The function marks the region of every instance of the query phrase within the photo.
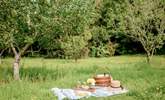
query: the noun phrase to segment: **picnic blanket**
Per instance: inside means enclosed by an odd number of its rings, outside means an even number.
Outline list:
[[[128,90],[124,88],[125,89],[118,88],[102,87],[95,87],[96,91],[95,89],[95,92],[90,92],[81,90],[67,89],[52,88],[51,90],[54,94],[55,95],[58,97],[58,100],[64,100],[62,99],[67,98],[71,100],[75,100],[83,98],[87,98],[91,96],[98,97],[104,97],[111,96],[124,93],[128,92]]]

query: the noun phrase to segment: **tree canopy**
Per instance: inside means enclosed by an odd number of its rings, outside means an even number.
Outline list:
[[[109,56],[120,54],[144,53],[150,52],[149,56],[152,55],[152,52],[163,54],[165,50],[164,39],[163,40],[165,31],[164,25],[165,13],[164,15],[165,4],[164,0],[141,0],[137,1],[129,0],[18,0],[20,1],[12,0],[0,0],[0,36],[3,38],[0,38],[0,50],[2,51],[6,50],[4,56],[9,56],[14,55],[10,51],[12,44],[17,52],[22,52],[28,56],[36,56],[29,53],[31,52],[38,51],[36,55],[40,55],[48,57],[67,58],[81,58],[85,53],[79,53],[82,52],[87,51],[86,56],[98,57]],[[160,48],[159,52],[155,52],[156,48]]]

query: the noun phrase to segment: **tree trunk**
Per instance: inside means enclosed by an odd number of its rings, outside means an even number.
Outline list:
[[[2,59],[0,55],[0,64],[2,64]]]
[[[152,55],[149,53],[147,53],[147,63],[150,64],[151,62]]]
[[[21,51],[17,51],[12,42],[11,44],[10,44],[13,52],[15,56],[15,60],[13,64],[13,76],[15,80],[20,80],[19,71],[20,65],[20,61],[21,57],[25,52],[31,44],[30,43],[25,45],[22,49]]]
[[[15,60],[13,64],[13,75],[15,80],[20,80],[19,72],[20,64],[20,55],[18,54],[16,55],[15,56]]]
[[[77,63],[78,62],[78,58],[75,58],[75,62]]]
[[[1,59],[3,52],[4,54],[5,49],[3,49],[0,53],[0,65],[2,62],[2,57]]]

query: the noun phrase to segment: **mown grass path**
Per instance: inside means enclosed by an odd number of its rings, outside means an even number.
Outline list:
[[[0,100],[56,100],[57,98],[51,93],[50,89],[53,87],[66,88],[70,88],[74,87],[79,80],[86,81],[87,78],[93,77],[94,74],[105,71],[110,72],[114,79],[121,80],[123,86],[129,89],[129,92],[126,94],[103,98],[96,98],[92,97],[85,100],[165,100],[165,56],[155,56],[153,60],[151,65],[145,64],[145,57],[141,56],[116,56],[118,57],[102,58],[90,58],[78,60],[78,62],[74,62],[74,60],[47,59],[39,58],[23,58],[21,65],[21,81],[17,82],[12,80],[12,70],[11,66],[12,58],[7,58],[2,60],[2,64],[0,66]],[[104,69],[106,66],[108,69]]]

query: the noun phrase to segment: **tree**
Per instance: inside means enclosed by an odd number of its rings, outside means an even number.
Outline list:
[[[0,36],[1,37],[0,40],[0,65],[2,62],[1,58],[2,60],[2,55],[7,48],[6,46],[8,45],[4,45],[8,43],[6,43],[2,40],[2,36],[4,39],[4,37],[1,33]]]
[[[89,38],[90,40],[91,38],[91,33],[89,31],[85,31],[82,35],[78,36],[75,36],[67,37],[63,40],[65,41],[61,41],[61,48],[63,48],[66,58],[74,58],[75,60],[76,61],[77,61],[79,57],[80,58],[85,54],[82,54],[83,49],[87,46]]]
[[[45,34],[49,34],[49,31],[46,30],[51,29],[52,23],[48,23],[51,22],[52,22],[54,17],[53,10],[54,12],[54,7],[53,7],[55,3],[53,0],[28,0],[1,0],[0,3],[0,36],[3,36],[0,38],[1,44],[5,45],[5,47],[10,47],[12,50],[15,57],[15,59],[13,65],[13,75],[15,80],[20,80],[19,71],[21,56],[23,56],[30,45],[31,45],[36,41],[42,36]]]
[[[96,17],[98,18],[97,19],[93,25],[92,32],[92,39],[90,41],[91,56],[97,57],[112,56],[113,56],[116,50],[117,45],[116,44],[116,43],[111,41],[111,38],[114,33],[115,28],[116,29],[114,24],[113,21],[116,17],[116,19],[119,17],[115,16],[115,15],[114,12],[119,10],[120,9],[116,9],[118,8],[113,6],[115,5],[117,1],[115,0],[96,0],[97,5],[97,9],[96,9],[98,14],[100,15]],[[111,11],[115,11],[113,12]],[[112,27],[113,26],[115,27]]]
[[[106,27],[100,26],[95,26],[92,30],[92,35],[91,44],[89,45],[93,46],[91,48],[91,55],[95,57],[100,57],[109,56],[113,56],[115,52],[116,46],[116,44],[112,43],[110,39],[111,35],[111,34],[108,33]]]
[[[126,29],[125,29],[128,35],[132,37],[141,43],[147,55],[147,62],[149,62],[150,64],[151,59],[157,48],[161,48],[163,46],[165,38],[165,5],[164,7],[165,2],[162,0],[138,0],[140,1],[135,1],[127,2],[126,12],[125,25],[124,23]]]
[[[9,43],[6,41],[4,41],[1,39],[7,37],[6,36],[2,34],[0,34],[1,40],[0,38],[0,65],[2,63],[1,58],[4,52],[9,46],[7,44]]]
[[[57,51],[58,53],[59,49],[63,54],[64,58],[72,58],[76,59],[80,58],[80,53],[82,50],[82,49],[86,47],[88,43],[88,41],[91,37],[90,27],[93,22],[94,22],[95,18],[95,0],[62,0],[61,2],[61,6],[58,6],[56,12],[55,10],[56,17],[55,21],[53,22],[57,24],[54,27],[52,34],[46,35],[41,39],[40,45],[52,52]]]

